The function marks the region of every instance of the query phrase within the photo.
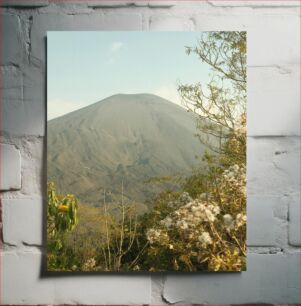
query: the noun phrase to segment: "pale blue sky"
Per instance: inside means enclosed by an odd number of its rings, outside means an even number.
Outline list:
[[[47,90],[48,96],[48,120],[96,102],[117,93],[153,93],[168,99],[175,103],[180,104],[180,100],[176,90],[178,82],[185,83],[208,82],[209,68],[195,55],[188,56],[185,52],[185,46],[195,46],[201,33],[195,32],[61,32],[48,32],[47,39],[47,74],[48,86]]]

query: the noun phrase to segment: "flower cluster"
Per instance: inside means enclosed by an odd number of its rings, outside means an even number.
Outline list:
[[[223,217],[223,224],[226,229],[228,232],[234,229],[234,230],[238,230],[241,227],[246,224],[247,218],[245,214],[241,213],[240,213],[238,214],[237,214],[235,219],[229,214],[225,214]]]
[[[246,216],[246,215],[239,213],[238,215],[237,213],[236,220],[236,225],[237,227],[241,227],[246,224],[247,217]]]
[[[96,260],[94,258],[90,258],[83,264],[82,269],[82,271],[90,271],[94,269],[96,265]]]
[[[147,233],[147,238],[151,245],[156,242],[168,242],[169,232],[174,231],[182,233],[183,239],[194,240],[204,247],[212,243],[211,237],[208,232],[204,231],[205,224],[211,223],[215,222],[217,217],[220,213],[220,209],[218,205],[214,204],[210,204],[203,199],[205,197],[201,196],[200,198],[193,200],[189,197],[190,201],[186,204],[180,207],[159,222],[159,228],[156,229],[150,228]],[[187,195],[183,195],[187,198]],[[175,204],[177,205],[179,201]]]
[[[154,257],[159,252],[164,252],[173,258],[172,260],[177,269],[186,269],[191,271],[199,267],[202,269],[205,264],[209,270],[240,270],[244,263],[245,252],[246,212],[245,201],[246,203],[246,168],[244,164],[234,164],[219,174],[211,187],[206,193],[201,193],[194,199],[186,192],[182,194],[175,200],[171,201],[167,204],[170,212],[162,219],[157,221],[156,225],[149,229],[146,236],[151,246],[151,251]]]
[[[226,186],[227,187],[229,188],[230,192],[235,192],[243,196],[244,197],[246,197],[246,169],[245,165],[240,165],[234,164],[236,165],[231,166],[223,172],[221,182],[225,186],[224,190],[227,190]]]
[[[148,230],[146,236],[147,234],[147,238],[151,245],[152,244],[155,242],[158,242],[163,243],[168,241],[168,237],[167,233],[160,229],[152,229],[152,228]]]
[[[209,233],[207,232],[203,232],[198,238],[199,242],[201,247],[205,248],[207,245],[212,244],[212,239]]]

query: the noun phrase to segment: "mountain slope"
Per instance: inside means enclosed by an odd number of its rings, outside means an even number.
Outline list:
[[[94,104],[48,122],[48,135],[47,139],[48,153],[48,180],[54,180],[61,192],[76,194],[80,200],[86,203],[96,205],[101,204],[103,200],[103,189],[106,189],[106,200],[115,202],[120,194],[122,182],[124,186],[124,194],[127,199],[142,203],[160,189],[159,185],[147,183],[151,177],[187,174],[197,162],[195,156],[202,156],[204,148],[195,136],[196,130],[194,116],[178,106],[164,99],[154,95],[146,94],[126,95],[121,94],[112,96]],[[167,182],[164,186],[172,188],[173,184]]]

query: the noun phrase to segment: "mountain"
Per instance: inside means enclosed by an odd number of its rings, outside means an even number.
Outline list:
[[[49,121],[47,134],[48,160],[48,180],[55,182],[60,192],[76,194],[81,202],[97,206],[103,203],[103,193],[105,188],[107,202],[118,202],[123,184],[124,198],[130,201],[142,203],[164,188],[175,188],[175,182],[167,180],[170,176],[190,174],[191,168],[199,162],[195,157],[203,155],[204,149],[195,135],[196,131],[196,120],[195,116],[174,103],[152,94],[117,94],[91,105],[58,118]],[[155,177],[166,177],[165,182],[159,184]]]

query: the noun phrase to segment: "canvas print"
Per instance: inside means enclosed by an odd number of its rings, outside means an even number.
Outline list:
[[[47,257],[47,270],[71,272],[154,272],[241,271],[246,270],[246,87],[247,83],[246,62],[246,32],[47,32]]]

